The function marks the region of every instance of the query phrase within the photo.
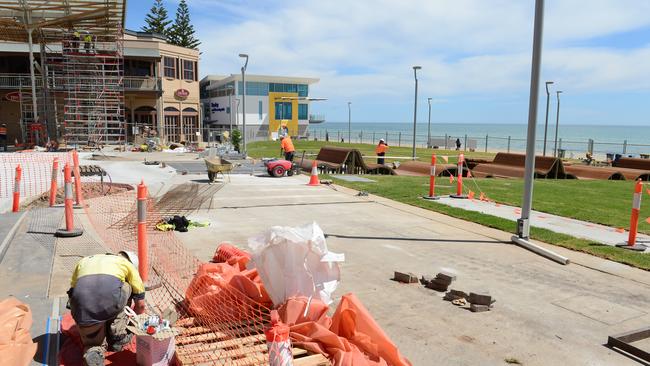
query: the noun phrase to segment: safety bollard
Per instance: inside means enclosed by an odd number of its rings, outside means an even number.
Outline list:
[[[457,169],[457,187],[456,194],[454,195],[450,195],[451,198],[466,199],[468,198],[468,196],[463,194],[463,174],[464,158],[464,154],[460,153],[458,158]]]
[[[80,170],[79,165],[79,159],[77,150],[72,150],[72,155],[74,167],[74,172],[73,170],[74,175],[75,197],[76,205],[78,206],[82,205],[83,201],[83,196],[81,188]]]
[[[79,229],[74,228],[73,200],[72,175],[70,165],[66,163],[64,170],[64,197],[65,219],[65,229],[60,229],[56,231],[55,235],[58,237],[74,237],[82,235],[83,231]]]
[[[629,234],[627,243],[618,244],[617,247],[638,251],[645,251],[647,247],[642,244],[636,244],[636,240],[638,227],[638,223],[641,205],[641,201],[643,188],[643,184],[640,178],[635,184],[632,209],[631,213]]]
[[[56,156],[53,161],[50,190],[49,201],[49,206],[52,207],[54,206],[56,199],[57,191],[58,187],[57,183],[58,173],[58,159]]]
[[[20,165],[21,164],[18,164],[15,170],[15,181],[13,193],[13,199],[12,212],[18,212],[19,210],[20,198],[20,187],[22,175],[22,169]]]
[[[439,196],[435,196],[435,188],[436,166],[436,155],[432,153],[431,162],[430,172],[429,187],[429,195],[427,196],[423,196],[424,199],[431,200],[436,200],[440,198]]]
[[[148,281],[148,246],[146,226],[147,199],[148,193],[147,187],[142,180],[137,189],[137,232],[138,246],[139,270],[140,276],[145,283]]]

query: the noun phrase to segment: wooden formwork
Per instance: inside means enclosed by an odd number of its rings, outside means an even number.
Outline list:
[[[230,365],[244,366],[264,365],[268,364],[268,351],[265,336],[259,325],[239,323],[235,324],[221,325],[217,328],[195,324],[194,318],[184,318],[175,323],[175,327],[179,329],[180,333],[176,338],[176,355],[179,366]],[[327,366],[331,365],[330,361],[321,354],[311,354],[303,349],[293,347],[294,366]],[[222,331],[227,328],[227,333]]]

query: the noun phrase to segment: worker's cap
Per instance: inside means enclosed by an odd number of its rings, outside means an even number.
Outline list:
[[[124,256],[125,257],[137,268],[139,267],[139,260],[138,255],[131,251],[121,251],[117,254]]]
[[[384,142],[386,141],[382,138],[378,141],[380,142]]]

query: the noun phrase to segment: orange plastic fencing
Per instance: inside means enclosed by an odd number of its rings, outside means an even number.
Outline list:
[[[22,177],[20,189],[21,195],[21,202],[31,199],[49,191],[51,183],[52,168],[52,164],[55,157],[59,158],[59,167],[62,168],[67,163],[72,164],[72,156],[68,153],[60,153],[28,152],[26,153],[16,153],[0,154],[0,200],[8,199],[12,196],[16,166],[20,165],[22,169]],[[63,174],[58,174],[57,179],[57,186],[63,187]]]
[[[177,323],[182,332],[176,339],[178,359],[181,365],[188,364],[251,365],[268,364],[268,353],[263,331],[269,323],[270,301],[264,290],[256,270],[245,270],[246,259],[229,257],[232,263],[203,263],[191,254],[172,231],[163,232],[155,229],[156,224],[165,217],[163,213],[174,212],[173,207],[168,207],[168,202],[157,202],[149,197],[147,201],[146,230],[148,238],[149,280],[147,284],[147,302],[151,311],[163,315],[168,308],[177,311],[181,318]],[[135,189],[116,194],[85,199],[85,211],[94,231],[112,251],[126,250],[137,251],[137,199]],[[217,242],[207,237],[205,245],[217,246]]]

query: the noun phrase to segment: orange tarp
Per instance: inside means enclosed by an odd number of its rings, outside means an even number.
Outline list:
[[[32,315],[29,306],[11,297],[0,302],[0,359],[3,365],[29,365],[37,350],[37,344],[33,343],[30,333],[30,329],[32,325]]]

